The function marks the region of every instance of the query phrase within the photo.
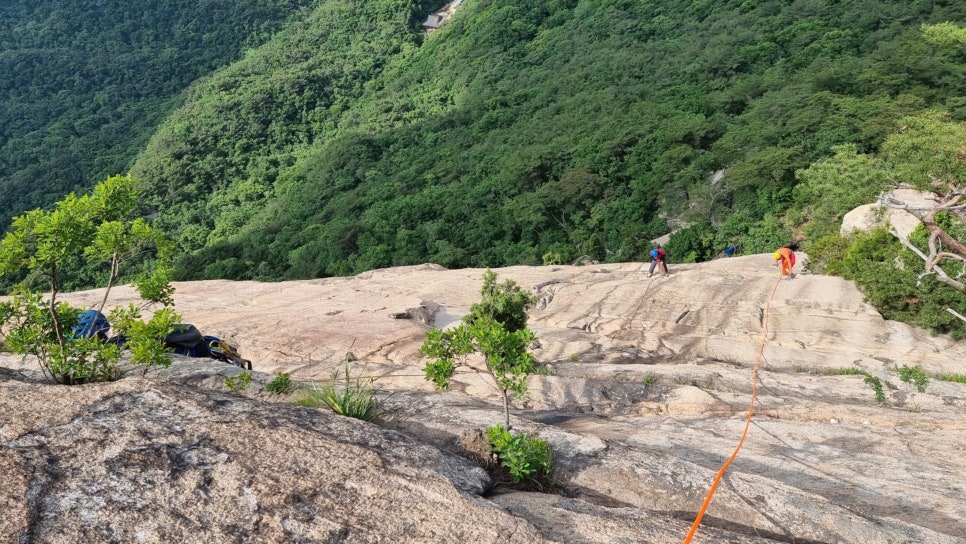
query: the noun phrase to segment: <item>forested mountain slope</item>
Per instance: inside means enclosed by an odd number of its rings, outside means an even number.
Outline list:
[[[175,237],[183,250],[177,278],[224,278],[269,280],[349,274],[374,268],[428,262],[454,267],[569,262],[583,255],[602,262],[643,259],[649,239],[688,224],[670,240],[671,260],[701,261],[733,242],[746,254],[824,233],[844,211],[875,196],[883,179],[857,190],[842,185],[834,203],[820,187],[800,192],[801,172],[830,157],[872,157],[904,117],[931,108],[946,110],[954,123],[966,119],[966,51],[923,40],[922,23],[966,23],[966,6],[959,2],[700,1],[690,3],[569,0],[465,1],[443,28],[427,36],[420,23],[444,2],[401,0],[219,3],[147,2],[136,10],[105,1],[6,3],[0,10],[0,61],[5,72],[0,144],[0,217],[50,202],[129,166],[147,191],[143,210]]]
[[[568,261],[582,254],[609,261],[643,258],[648,239],[669,231],[668,218],[695,223],[690,233],[698,240],[737,239],[749,253],[792,241],[792,234],[779,219],[792,204],[796,171],[830,155],[833,145],[852,143],[860,153],[874,151],[902,117],[935,105],[963,118],[966,61],[962,50],[937,47],[922,40],[921,22],[966,21],[966,6],[956,2],[658,2],[535,0],[507,3],[488,0],[468,0],[440,31],[420,36],[414,3],[394,0],[360,3],[330,0],[263,46],[193,87],[181,108],[159,130],[132,170],[152,192],[150,202],[187,252],[179,271],[182,279],[207,277],[273,279],[348,274],[374,268],[431,261],[451,267]]]
[[[176,107],[179,94],[193,81],[238,58],[244,48],[260,45],[308,0],[267,0],[227,1],[145,0],[134,3],[115,0],[6,0],[0,6],[0,221],[6,227],[11,217],[29,209],[50,205],[68,192],[88,188],[103,177],[126,172],[159,123]]]

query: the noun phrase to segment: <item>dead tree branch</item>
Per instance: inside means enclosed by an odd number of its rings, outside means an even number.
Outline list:
[[[889,232],[901,243],[921,258],[925,262],[926,270],[917,276],[917,285],[918,287],[924,277],[935,274],[938,281],[958,291],[966,293],[966,283],[960,282],[946,274],[938,264],[938,260],[934,257],[928,256],[906,239],[901,236],[894,230],[890,228]],[[943,254],[962,260],[959,256],[943,252],[937,256]],[[933,261],[931,267],[929,261]]]
[[[937,222],[936,215],[942,211],[953,213],[966,223],[966,206],[960,204],[966,194],[953,184],[949,184],[945,192],[935,191],[935,204],[928,206],[913,206],[888,194],[880,197],[880,203],[890,208],[905,210],[918,218],[929,233],[928,244],[928,256],[891,228],[889,233],[924,260],[924,271],[917,277],[917,285],[924,277],[935,274],[940,282],[960,292],[966,293],[966,283],[960,280],[963,276],[962,271],[954,278],[945,273],[939,265],[946,260],[956,261],[966,263],[966,244],[949,235]]]

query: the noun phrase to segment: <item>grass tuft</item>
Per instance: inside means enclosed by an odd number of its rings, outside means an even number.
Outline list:
[[[845,367],[847,368],[831,369],[823,370],[821,373],[824,375],[862,375],[864,376],[868,374],[867,372],[859,368],[855,367]]]
[[[346,363],[344,378],[340,379],[336,377],[319,385],[302,388],[300,392],[300,396],[296,403],[301,406],[316,408],[325,406],[337,414],[366,421],[372,421],[386,414],[377,398],[372,376],[351,378],[350,365]]]
[[[939,373],[932,376],[935,380],[939,381],[952,382],[966,384],[966,374],[960,373]]]

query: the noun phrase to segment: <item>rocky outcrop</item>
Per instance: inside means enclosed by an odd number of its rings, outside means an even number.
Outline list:
[[[0,409],[4,416],[0,464],[4,469],[2,538],[6,542],[434,542],[542,542],[538,533],[526,522],[477,497],[490,484],[488,474],[470,462],[415,441],[402,434],[328,412],[269,403],[159,379],[128,378],[116,383],[67,388],[12,381],[0,382]]]
[[[917,216],[904,209],[892,208],[879,203],[861,205],[848,213],[843,218],[839,233],[846,235],[854,231],[869,230],[880,225],[886,226],[905,240],[921,222]],[[912,189],[902,188],[892,190],[883,197],[887,199],[904,203],[913,208],[930,209],[937,205],[936,196],[930,193],[922,192]]]
[[[672,267],[670,278],[646,278],[646,263],[496,269],[540,297],[529,322],[539,337],[535,352],[547,372],[530,377],[529,394],[514,405],[513,428],[538,434],[554,446],[556,488],[525,492],[495,480],[461,450],[465,434],[500,421],[501,404],[494,388],[478,373],[459,374],[449,392],[435,392],[423,378],[419,347],[429,327],[456,323],[478,299],[483,270],[447,270],[431,265],[378,270],[352,277],[270,284],[215,281],[176,284],[178,310],[203,332],[232,340],[255,365],[254,384],[241,395],[226,392],[222,380],[241,371],[221,362],[180,359],[168,370],[106,384],[66,388],[40,383],[32,363],[5,358],[0,376],[0,504],[4,504],[0,540],[32,542],[223,542],[682,542],[717,471],[735,449],[748,420],[749,432],[714,496],[694,542],[964,543],[966,532],[966,384],[935,379],[938,374],[966,374],[966,345],[880,318],[849,281],[799,271],[795,278],[779,282],[769,254]],[[355,376],[373,377],[388,414],[377,426],[290,404],[289,398],[267,394],[262,386],[280,371],[303,383],[324,380],[347,367]],[[899,378],[898,365],[918,365],[933,376],[922,393]],[[886,402],[877,403],[865,375],[880,378]],[[94,304],[100,292],[68,294],[78,304]],[[131,292],[118,288],[111,301],[125,305]]]

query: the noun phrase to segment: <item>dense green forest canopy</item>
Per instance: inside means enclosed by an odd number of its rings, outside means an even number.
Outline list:
[[[653,238],[673,232],[667,245],[671,262],[713,259],[728,243],[749,254],[796,242],[853,268],[830,268],[848,277],[878,277],[868,294],[908,302],[893,315],[919,312],[934,285],[910,269],[901,283],[872,270],[886,269],[898,241],[835,239],[841,215],[898,182],[889,140],[924,112],[945,111],[941,121],[921,122],[933,128],[966,124],[966,52],[957,29],[966,24],[966,4],[952,0],[834,2],[830,0],[648,2],[636,0],[466,0],[440,30],[427,34],[420,23],[445,2],[402,0],[327,0],[188,3],[158,0],[133,10],[118,3],[44,1],[0,6],[0,64],[19,77],[6,79],[0,152],[0,214],[54,202],[61,194],[128,167],[145,192],[141,211],[174,237],[181,250],[175,279],[221,278],[271,280],[351,274],[374,268],[430,262],[452,267],[565,263],[585,256],[598,261],[644,260]],[[940,306],[965,303],[954,293],[937,304],[926,326],[945,332],[951,326]]]
[[[0,5],[0,211],[0,223],[8,226],[11,217],[25,210],[52,205],[71,190],[89,189],[101,178],[126,172],[157,126],[176,107],[179,94],[194,81],[240,57],[243,50],[263,43],[309,0],[248,0],[241,2],[222,0],[140,0],[136,2],[101,0],[4,0]]]
[[[902,117],[932,106],[948,109],[957,119],[966,116],[966,60],[962,51],[924,42],[920,24],[966,20],[966,6],[959,2],[767,2],[649,2],[602,0],[467,1],[440,30],[425,36],[417,28],[425,7],[399,0],[356,2],[329,0],[245,57],[194,86],[180,109],[160,127],[132,170],[152,191],[150,202],[186,252],[178,270],[182,279],[210,277],[276,279],[350,274],[374,268],[431,261],[450,267],[566,262],[583,255],[602,261],[643,259],[650,239],[689,224],[670,243],[672,260],[704,260],[716,254],[725,243],[736,243],[745,251],[765,251],[800,237],[782,218],[794,204],[795,172],[831,154],[834,146],[851,144],[860,152],[874,151]]]

